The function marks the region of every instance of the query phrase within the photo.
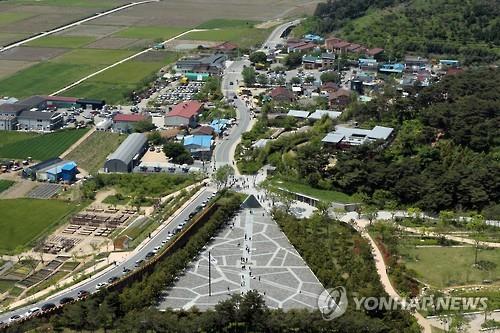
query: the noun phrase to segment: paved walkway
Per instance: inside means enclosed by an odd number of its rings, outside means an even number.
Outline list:
[[[188,309],[194,306],[200,309],[212,308],[220,301],[229,298],[232,293],[244,293],[250,290],[258,290],[264,297],[266,303],[270,308],[295,309],[302,308],[317,309],[317,300],[324,288],[276,224],[264,209],[246,209],[231,222],[227,224],[224,230],[218,235],[213,240],[188,269],[172,289],[168,290],[165,298],[160,305],[160,309],[172,308],[177,309]],[[211,259],[212,295],[209,296],[208,278],[209,252]]]

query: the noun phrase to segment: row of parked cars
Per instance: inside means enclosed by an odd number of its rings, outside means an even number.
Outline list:
[[[89,296],[90,292],[82,289],[78,293],[76,299],[72,297],[65,297],[60,300],[58,305],[54,303],[47,303],[39,307],[34,307],[30,309],[24,314],[17,314],[9,318],[8,323],[0,322],[0,327],[6,324],[10,324],[18,321],[42,314],[42,313],[50,311],[58,307],[75,301],[76,300],[83,299]],[[192,218],[201,211],[216,194],[216,192],[214,192],[205,200],[190,213],[188,218],[183,221],[173,230],[168,232],[167,237],[161,243],[161,245],[157,246],[151,251],[146,254],[144,259],[137,260],[135,263],[134,268],[138,268],[143,265],[146,261],[150,259],[160,252],[160,251],[177,233],[181,231]],[[108,287],[110,285],[118,281],[120,277],[115,276],[108,278],[107,282],[101,282],[97,284],[95,288],[97,292]],[[122,276],[132,272],[132,269],[124,267],[122,271]]]

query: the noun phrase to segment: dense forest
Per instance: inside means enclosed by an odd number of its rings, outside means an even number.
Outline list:
[[[314,18],[306,22],[307,29],[321,33],[327,33],[334,32],[350,41],[385,48],[387,58],[402,58],[405,53],[416,53],[421,55],[458,57],[466,64],[481,62],[491,62],[497,60],[500,55],[500,0],[472,0],[468,1],[454,0],[413,0],[409,1],[385,0],[358,1],[344,0],[336,0],[318,5]]]

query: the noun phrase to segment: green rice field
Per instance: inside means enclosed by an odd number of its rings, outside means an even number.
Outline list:
[[[79,129],[77,130],[67,130],[44,134],[37,134],[17,132],[0,132],[0,158],[24,159],[31,157],[35,160],[44,160],[58,156],[84,135],[88,129]]]

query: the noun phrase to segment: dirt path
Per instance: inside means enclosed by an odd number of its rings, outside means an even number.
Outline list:
[[[354,226],[357,231],[371,244],[372,250],[372,254],[374,258],[377,272],[380,278],[380,280],[385,290],[389,296],[398,301],[402,301],[402,299],[393,286],[391,282],[387,273],[387,268],[382,254],[376,243],[366,230],[367,225],[369,224],[369,220],[359,219],[354,219]],[[422,332],[427,333],[432,333],[431,325],[427,319],[417,312],[413,312],[412,314],[416,319],[418,323],[422,328]],[[352,216],[346,215],[341,219],[348,224]]]

